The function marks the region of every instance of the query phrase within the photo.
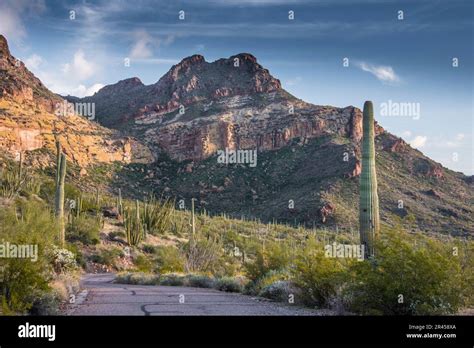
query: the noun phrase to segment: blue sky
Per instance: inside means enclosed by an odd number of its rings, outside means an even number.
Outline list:
[[[426,154],[449,168],[474,175],[473,116],[473,62],[474,2],[470,0],[410,0],[406,1],[362,0],[306,0],[284,1],[280,0],[120,1],[70,1],[0,0],[0,32],[8,38],[13,55],[19,58],[54,92],[82,96],[91,94],[102,86],[136,75],[146,84],[154,83],[175,63],[192,54],[200,53],[209,61],[243,52],[252,53],[273,75],[281,80],[284,88],[301,99],[320,105],[349,106],[361,107],[366,99],[374,102],[376,118],[383,127],[401,137]],[[419,106],[419,113],[402,116],[381,114],[381,104],[389,103],[414,103]],[[460,65],[453,68],[451,60],[456,57]],[[349,58],[349,67],[342,66],[344,57]],[[294,11],[294,21],[288,18],[288,11]],[[124,65],[124,58],[130,58],[130,68]],[[177,18],[182,9],[185,16],[184,21]],[[75,11],[75,20],[70,19],[70,10]],[[399,20],[399,11],[403,11],[403,20]]]

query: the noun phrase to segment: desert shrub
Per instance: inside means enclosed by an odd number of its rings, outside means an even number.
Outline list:
[[[93,254],[89,256],[89,260],[96,263],[105,265],[115,267],[116,263],[116,259],[124,256],[123,251],[117,248],[113,248],[111,249],[105,249],[99,250],[99,254]]]
[[[183,250],[185,257],[185,270],[188,272],[211,272],[217,268],[220,268],[221,264],[221,258],[223,254],[223,250],[222,246],[215,237],[208,236],[207,238],[203,237],[192,239],[184,246]]]
[[[288,280],[290,276],[286,270],[270,270],[263,276],[252,282],[249,282],[246,288],[246,293],[256,295],[260,293],[262,289],[278,281]]]
[[[146,244],[142,246],[142,251],[148,254],[153,254],[157,251],[156,250],[155,246],[147,244]]]
[[[245,267],[247,276],[254,282],[263,277],[270,271],[282,271],[289,267],[291,256],[288,246],[286,244],[273,242],[271,243],[267,243],[264,249],[262,248],[256,251],[255,261],[247,263]]]
[[[436,240],[421,236],[413,236],[399,230],[397,231],[384,231],[383,236],[376,242],[376,255],[375,262],[366,261],[355,264],[352,268],[354,279],[349,290],[353,298],[351,307],[353,311],[363,314],[380,315],[432,315],[456,313],[462,304],[464,289],[460,263],[458,256],[453,256],[452,247]]]
[[[290,295],[293,295],[293,299],[295,300],[298,298],[297,293],[299,293],[298,289],[296,289],[290,281],[279,280],[275,282],[265,286],[262,288],[258,295],[266,298],[281,302],[288,302],[290,298]]]
[[[181,252],[177,248],[170,246],[162,246],[156,248],[156,271],[159,273],[182,272],[184,271],[185,259]]]
[[[296,256],[294,263],[294,267],[292,270],[292,275],[294,282],[302,292],[302,302],[310,306],[327,307],[332,299],[337,296],[342,285],[348,276],[345,268],[339,260],[331,258],[325,256],[323,245],[315,240],[314,238],[310,238],[306,244]]]
[[[113,231],[108,234],[109,239],[113,241],[124,241],[125,243],[126,235],[123,231],[122,231]]]
[[[221,291],[230,292],[243,292],[244,286],[244,284],[242,280],[237,278],[229,277],[224,277],[217,279],[215,282],[214,288]]]
[[[191,287],[208,288],[212,288],[214,285],[214,281],[211,277],[204,275],[194,274],[190,274],[186,276],[186,285]]]
[[[62,249],[55,246],[53,246],[49,252],[50,254],[51,263],[55,272],[58,273],[63,273],[72,271],[76,269],[77,267],[75,256],[72,252],[66,249]]]
[[[69,242],[79,241],[86,245],[94,245],[99,243],[99,235],[100,227],[98,223],[96,218],[85,215],[81,215],[81,216],[73,218],[71,223],[67,225],[66,237]]]
[[[141,272],[136,273],[126,272],[124,273],[120,273],[116,275],[115,282],[123,284],[144,285],[155,285],[159,284],[159,276],[153,274]]]
[[[144,272],[148,273],[153,271],[153,265],[151,261],[148,257],[139,254],[135,258],[134,256],[133,262],[135,266],[136,269],[140,272]]]
[[[10,163],[0,170],[0,196],[12,198],[18,195],[28,196],[32,194],[39,194],[41,183],[36,176],[28,171],[28,169],[18,163]]]
[[[44,316],[49,315],[59,315],[59,309],[60,299],[55,293],[51,292],[47,292],[45,293],[41,293],[34,299],[31,307],[29,310],[29,314],[32,315]]]
[[[67,247],[67,249],[75,255],[75,259],[76,263],[79,267],[84,268],[86,267],[86,259],[80,248],[75,244],[68,244]]]
[[[3,314],[26,313],[32,306],[37,294],[50,291],[48,283],[52,276],[53,272],[48,255],[45,251],[52,245],[56,237],[57,226],[50,211],[41,202],[33,201],[18,200],[14,206],[0,209],[0,239],[2,244],[9,243],[13,245],[32,245],[37,251],[37,257],[29,258],[0,258],[0,298]]]
[[[172,273],[168,273],[170,274],[165,274],[160,277],[160,281],[159,284],[165,286],[184,286],[185,284],[185,276],[178,274]]]

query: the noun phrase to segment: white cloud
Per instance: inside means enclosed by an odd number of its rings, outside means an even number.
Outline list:
[[[36,54],[33,54],[33,55],[27,58],[24,62],[28,69],[32,70],[36,69],[40,68],[39,67],[43,62],[43,61],[42,57]]]
[[[153,55],[152,48],[152,44],[153,42],[151,36],[144,30],[140,30],[135,32],[135,36],[136,40],[131,50],[130,54],[130,58],[135,59],[142,59],[151,57]]]
[[[396,74],[392,67],[388,66],[379,66],[373,65],[363,62],[359,62],[355,64],[362,70],[368,72],[372,74],[379,80],[382,82],[394,83],[400,81],[400,79]]]
[[[98,83],[95,84],[89,87],[84,86],[86,85],[81,84],[71,91],[73,96],[81,97],[90,96],[97,92],[99,90],[104,87],[104,84]]]
[[[411,136],[412,132],[408,130],[404,130],[406,131],[402,132],[402,137],[407,138],[409,138]]]
[[[19,44],[28,35],[23,20],[32,15],[36,15],[42,13],[45,9],[45,4],[43,0],[2,0],[0,3],[0,33],[6,37],[10,41],[15,41]]]
[[[84,52],[81,49],[75,52],[73,60],[72,65],[67,64],[63,67],[67,67],[66,74],[72,73],[79,81],[85,80],[92,76],[95,72],[96,68],[94,64],[90,61],[86,59]]]
[[[90,59],[83,50],[78,49],[74,54],[70,61],[59,65],[60,69],[50,66],[39,57],[34,55],[26,59],[25,63],[46,86],[52,91],[61,95],[72,95],[82,97],[92,95],[105,85],[90,80],[96,77],[98,70],[98,64]]]
[[[428,138],[425,136],[418,135],[409,142],[412,147],[415,148],[420,148],[424,146],[425,146],[426,143]]]

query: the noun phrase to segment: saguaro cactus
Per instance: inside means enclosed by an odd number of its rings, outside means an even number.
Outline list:
[[[363,117],[363,128],[362,151],[362,169],[360,177],[360,193],[359,212],[360,234],[361,243],[365,249],[365,257],[373,257],[375,253],[374,248],[374,240],[379,231],[379,206],[377,190],[377,185],[375,161],[374,126],[373,105],[371,101],[364,102]]]
[[[59,241],[62,247],[64,246],[65,240],[65,234],[64,211],[64,186],[66,171],[66,157],[64,153],[60,153],[61,148],[58,142],[56,143],[58,152],[57,161],[57,170],[56,181],[55,204],[55,213],[59,223]]]

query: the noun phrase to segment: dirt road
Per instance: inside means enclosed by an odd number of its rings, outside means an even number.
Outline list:
[[[174,315],[196,316],[203,315],[319,315],[329,314],[321,311],[297,307],[293,305],[276,303],[253,297],[239,294],[222,292],[212,289],[166,286],[152,286],[117,284],[113,284],[114,274],[89,274],[84,276],[82,283],[84,290],[77,298],[76,304],[70,306],[67,311],[68,315]]]

